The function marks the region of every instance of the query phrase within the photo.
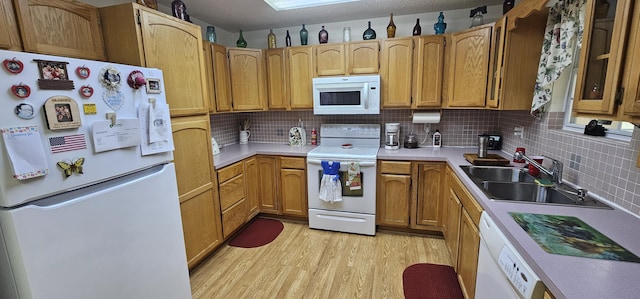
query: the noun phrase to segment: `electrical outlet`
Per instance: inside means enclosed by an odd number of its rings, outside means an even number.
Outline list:
[[[514,127],[514,135],[520,138],[524,138],[524,127],[522,126],[516,126],[518,127]]]

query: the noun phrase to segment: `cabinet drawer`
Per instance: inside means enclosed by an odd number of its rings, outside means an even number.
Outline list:
[[[244,176],[240,175],[224,183],[220,184],[219,189],[221,210],[224,211],[231,206],[237,202],[245,197],[244,186]]]
[[[380,161],[379,164],[379,173],[394,174],[411,174],[411,162],[403,161]]]
[[[237,162],[218,171],[218,180],[220,183],[224,183],[226,181],[240,174],[242,174],[243,170],[243,162]]]
[[[223,231],[223,235],[225,239],[239,227],[245,223],[246,217],[246,213],[245,200],[243,199],[238,202],[226,211],[222,212]]]
[[[281,157],[280,160],[281,168],[302,169],[306,169],[306,163],[305,158],[285,157]]]

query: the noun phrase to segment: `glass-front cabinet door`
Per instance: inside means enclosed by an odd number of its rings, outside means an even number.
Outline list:
[[[623,56],[631,18],[631,0],[587,0],[586,6],[585,25],[582,44],[580,51],[580,58],[573,110],[580,113],[611,115],[615,114],[619,98],[622,92],[620,85],[624,63]]]

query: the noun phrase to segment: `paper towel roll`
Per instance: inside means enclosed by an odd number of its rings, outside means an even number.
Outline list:
[[[441,118],[440,112],[417,112],[413,113],[412,123],[439,123],[440,121],[440,116]]]

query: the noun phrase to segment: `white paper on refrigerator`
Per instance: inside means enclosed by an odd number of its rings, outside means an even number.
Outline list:
[[[168,119],[164,119],[162,125],[168,133],[165,140],[152,142],[146,142],[151,140],[150,135],[154,125],[150,120],[152,105],[145,103],[141,103],[138,108],[138,112],[141,130],[140,129],[142,141],[140,145],[142,155],[144,156],[166,152],[173,151],[174,149],[173,141],[171,131],[171,126],[168,107],[167,105],[163,105],[167,112],[163,114]],[[156,108],[158,108],[158,104],[156,104]]]
[[[97,121],[93,121],[93,137],[94,149],[96,153],[122,148],[141,145],[139,120],[137,119],[117,119],[116,123],[113,126],[111,120]]]
[[[22,127],[10,127],[1,129],[7,153],[12,166],[12,173],[14,178],[18,180],[23,180],[43,176],[48,174],[48,165],[38,126],[24,126]]]

